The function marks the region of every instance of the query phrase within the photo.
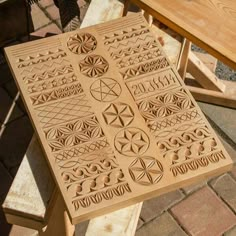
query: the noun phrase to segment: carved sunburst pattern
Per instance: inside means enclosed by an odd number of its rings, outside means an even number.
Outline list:
[[[135,182],[142,185],[151,185],[155,184],[159,182],[163,175],[163,168],[160,162],[154,158],[152,157],[139,157],[133,161],[129,167],[129,172],[131,176],[131,177],[134,181]]]
[[[141,155],[145,153],[149,146],[149,139],[146,133],[140,129],[131,127],[133,128],[127,128],[122,130],[116,135],[115,140],[115,147],[118,152],[124,155],[128,156],[132,156]]]
[[[96,49],[97,45],[97,41],[95,37],[92,35],[88,33],[82,33],[80,34],[76,34],[69,38],[67,45],[70,51],[76,54],[86,54]]]
[[[97,55],[92,55],[85,57],[79,64],[79,66],[81,73],[89,77],[99,77],[106,73],[108,71],[109,65],[107,61],[101,56]]]

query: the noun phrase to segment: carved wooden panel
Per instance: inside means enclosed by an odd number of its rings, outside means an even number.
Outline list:
[[[140,14],[135,14],[130,16],[99,25],[68,33],[7,48],[6,53],[14,75],[57,183],[61,191],[73,223],[79,222],[158,195],[205,178],[214,174],[219,174],[229,169],[232,163],[230,158],[189,92],[186,88],[175,70],[162,50],[155,36]]]

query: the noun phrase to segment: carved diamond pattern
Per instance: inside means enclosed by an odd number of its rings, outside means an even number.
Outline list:
[[[44,128],[47,127],[68,121],[70,121],[76,118],[84,117],[93,114],[91,110],[91,108],[88,104],[88,101],[84,95],[81,96],[73,97],[73,98],[54,103],[48,104],[45,106],[37,107],[36,109],[38,112],[38,117],[40,118],[40,122]]]

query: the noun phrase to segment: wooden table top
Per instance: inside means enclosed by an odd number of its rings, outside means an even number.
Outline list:
[[[145,10],[151,13],[155,17],[165,24],[179,33],[197,45],[201,47],[226,64],[235,69],[236,69],[236,0],[161,0],[131,0]]]
[[[173,66],[164,53],[158,41],[142,15],[136,14],[130,16],[76,31],[5,48],[7,58],[48,162],[63,197],[73,224],[75,224],[164,193],[226,171],[232,166],[232,161]]]

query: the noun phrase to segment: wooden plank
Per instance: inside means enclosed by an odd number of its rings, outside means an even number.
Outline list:
[[[217,64],[217,59],[209,54],[208,53],[194,52],[195,55],[202,61],[204,65],[206,65],[211,72],[215,73],[216,68]]]
[[[98,217],[94,219],[90,220],[86,234],[86,236],[93,236],[97,234],[99,228],[99,234],[103,236],[110,236],[108,235],[117,236],[133,236],[135,233],[137,223],[141,209],[143,203],[139,203],[106,215]]]
[[[225,85],[217,78],[215,74],[210,71],[196,55],[192,52],[190,52],[189,55],[188,65],[187,70],[190,74],[194,75],[194,76],[197,81],[203,88],[216,91],[224,92],[225,88]]]
[[[21,92],[49,163],[64,199],[73,224],[104,214],[172,190],[215,174],[219,174],[229,169],[232,165],[232,161],[190,94],[184,86],[174,67],[169,62],[142,15],[134,14],[130,16],[78,31],[6,48],[6,54],[17,83]]]
[[[22,226],[37,229],[39,230],[44,227],[47,223],[48,215],[49,211],[46,211],[48,205],[54,201],[54,197],[53,192],[55,188],[55,185],[47,166],[47,164],[43,158],[43,154],[38,142],[35,136],[32,139],[26,154],[23,159],[9,192],[4,202],[3,207],[8,222],[13,222]]]
[[[83,21],[81,25],[81,28],[84,28],[93,25],[106,22],[110,20],[116,19],[120,17],[121,17],[123,10],[123,5],[120,1],[114,0],[104,0],[101,5],[101,1],[97,0],[92,0],[87,11]]]
[[[228,0],[200,0],[196,1],[182,0],[157,0],[159,1],[151,0],[130,0],[134,3],[174,30],[211,54],[226,64],[235,69],[236,69],[236,43],[235,45],[236,37],[235,25],[236,17],[236,1]]]
[[[229,107],[234,108],[236,108],[236,89],[235,82],[222,80],[222,82],[225,86],[226,88],[224,93],[215,91],[209,90],[202,88],[190,86],[188,86],[188,88],[196,100],[213,104]],[[187,82],[190,83],[192,82]]]
[[[185,80],[187,69],[189,54],[191,50],[191,42],[185,39],[183,43],[183,45],[180,58],[181,58],[180,61],[178,72],[182,79]]]

